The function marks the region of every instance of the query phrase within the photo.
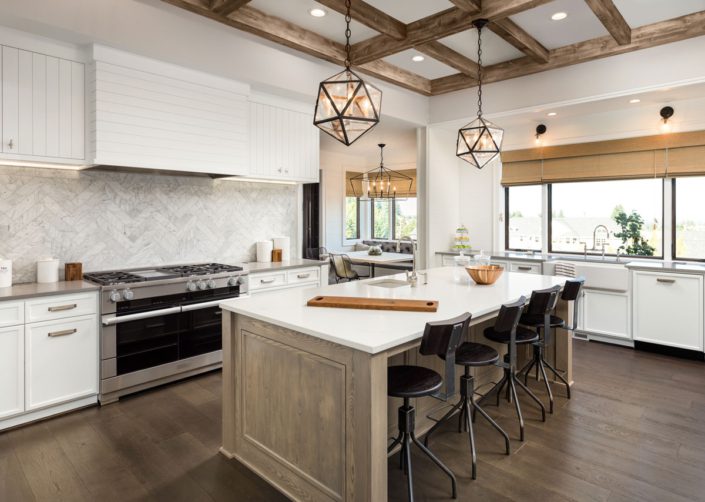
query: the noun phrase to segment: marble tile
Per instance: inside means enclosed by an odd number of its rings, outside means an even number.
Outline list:
[[[0,257],[13,259],[13,283],[32,282],[36,277],[36,259],[45,256],[58,256],[62,265],[66,262],[82,262],[84,271],[190,262],[216,261],[230,264],[255,259],[255,242],[282,235],[290,235],[293,256],[298,245],[297,232],[297,186],[236,182],[199,177],[101,171],[65,171],[19,167],[0,167]]]

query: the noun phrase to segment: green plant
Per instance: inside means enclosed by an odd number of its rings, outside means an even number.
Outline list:
[[[621,207],[617,207],[613,214],[613,220],[620,226],[621,230],[613,235],[623,241],[620,249],[625,250],[627,255],[649,256],[653,256],[655,249],[643,237],[641,232],[644,225],[644,220],[635,210],[628,215]]]

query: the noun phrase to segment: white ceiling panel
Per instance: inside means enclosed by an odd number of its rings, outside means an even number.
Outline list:
[[[410,49],[384,58],[384,60],[394,65],[429,79],[433,79],[442,77],[453,74],[458,73],[456,70],[438,61],[415,50]],[[425,59],[420,62],[416,62],[411,59],[416,55],[422,55]]]
[[[666,20],[701,11],[705,11],[705,0],[614,0],[615,4],[629,25],[633,28]]]
[[[548,49],[553,49],[608,35],[607,31],[592,11],[583,0],[556,0],[510,17],[512,20],[526,31]],[[551,16],[559,11],[567,13],[567,18],[559,21],[552,20]],[[677,2],[682,0],[659,0],[665,3]],[[636,0],[639,3],[645,3]]]
[[[487,66],[498,63],[522,57],[524,54],[485,27],[482,33],[482,52],[483,66]],[[477,60],[477,30],[472,29],[438,40],[442,43],[454,50],[475,61]]]
[[[328,8],[324,7],[313,0],[253,0],[249,5],[268,14],[276,16],[330,39],[340,43],[345,43],[345,20],[344,16]],[[351,42],[355,43],[377,35],[377,32],[353,20],[351,26]],[[323,8],[327,13],[324,17],[318,18],[311,16],[308,11],[313,8]]]
[[[367,0],[368,3],[395,18],[407,24],[455,6],[448,0]]]

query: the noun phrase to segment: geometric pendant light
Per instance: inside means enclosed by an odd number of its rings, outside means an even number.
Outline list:
[[[344,144],[348,146],[374,127],[380,121],[382,92],[372,84],[366,83],[352,70],[350,57],[351,47],[350,42],[351,0],[346,0],[346,43],[345,47],[346,55],[344,70],[320,83],[317,101],[314,116],[314,125]]]
[[[358,198],[362,201],[371,201],[383,199],[399,200],[408,197],[412,191],[413,179],[405,173],[389,169],[384,166],[383,150],[386,145],[382,143],[378,144],[380,150],[380,162],[378,167],[366,172],[355,176],[350,179],[350,183],[354,196]]]
[[[489,22],[485,19],[479,19],[472,22],[478,33],[478,105],[477,118],[459,130],[456,147],[456,155],[463,160],[481,169],[491,161],[500,153],[504,131],[496,125],[482,117],[482,56],[481,33],[483,27]]]

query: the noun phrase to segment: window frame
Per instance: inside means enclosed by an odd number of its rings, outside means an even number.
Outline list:
[[[533,250],[517,248],[509,248],[509,222],[510,218],[509,205],[509,190],[513,186],[505,186],[504,201],[504,241],[505,239],[504,246],[506,251],[527,252],[536,252],[538,250]],[[549,196],[549,211],[550,209],[550,194]],[[528,185],[515,185],[518,186],[530,186]],[[544,186],[542,185],[531,185],[536,186]],[[549,186],[549,195],[550,193],[550,184]],[[542,241],[542,249],[544,244]],[[550,235],[550,228],[549,230],[549,237]],[[541,204],[543,204],[541,199]]]
[[[677,190],[676,186],[678,177],[673,177],[671,180],[671,259],[674,261],[701,262],[705,262],[705,257],[701,258],[690,258],[678,256],[676,252],[677,246],[677,229],[676,225],[677,217],[676,211],[677,201]]]
[[[396,222],[395,207],[391,198],[385,201],[389,204],[390,208],[389,210],[390,214],[389,221],[390,219],[390,236],[385,238],[386,237],[377,237],[375,234],[375,207],[374,209],[375,200],[373,199],[370,203],[370,218],[371,226],[370,231],[371,239],[376,240],[395,240],[395,226]]]
[[[547,217],[547,240],[547,252],[551,254],[564,255],[580,256],[584,254],[583,252],[567,251],[553,250],[552,237],[553,203],[553,184],[572,183],[570,182],[559,182],[557,183],[547,183],[548,204]],[[648,256],[620,254],[619,257],[629,257],[643,259],[663,260],[665,256],[665,200],[664,188],[665,179],[661,179],[661,205],[662,209],[661,214],[662,219],[661,228],[662,249],[660,255]],[[602,180],[576,181],[573,182],[580,182],[597,183],[607,181],[633,181],[633,179],[628,179]],[[605,256],[614,257],[619,256],[614,253],[605,253]],[[637,179],[652,179],[650,178],[634,178]]]

